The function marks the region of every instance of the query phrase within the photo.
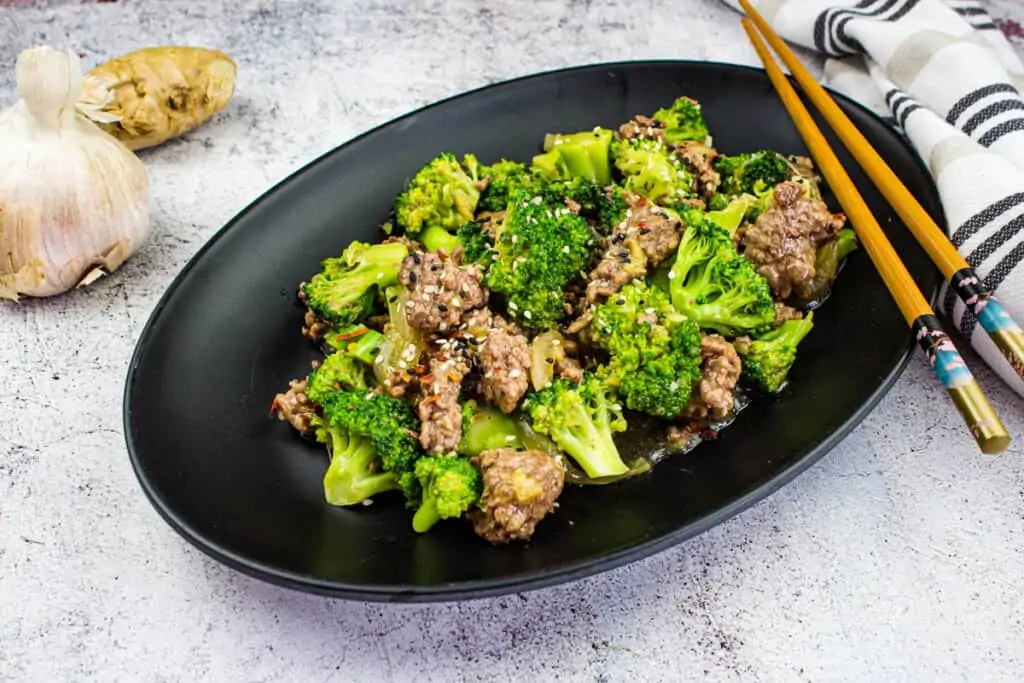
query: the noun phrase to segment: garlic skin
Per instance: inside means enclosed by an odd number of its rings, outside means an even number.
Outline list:
[[[83,87],[79,56],[43,46],[23,51],[16,62],[17,86],[21,99],[0,115],[0,297],[17,301],[20,296],[45,297],[60,294],[116,270],[143,245],[150,233],[149,181],[146,167],[138,157],[75,109]]]

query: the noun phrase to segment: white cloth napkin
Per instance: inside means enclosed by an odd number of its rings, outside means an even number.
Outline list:
[[[1017,321],[1024,325],[1024,110],[1024,63],[980,4],[972,0],[750,0],[757,10],[785,40],[825,55],[824,84],[875,111],[900,129],[930,170],[938,188],[952,242]],[[945,284],[937,307],[952,335],[957,329],[992,369],[1023,397],[1024,385],[953,290]],[[741,12],[738,0],[722,0]]]

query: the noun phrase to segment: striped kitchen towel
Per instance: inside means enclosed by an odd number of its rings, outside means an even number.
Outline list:
[[[754,7],[785,40],[825,55],[824,83],[875,111],[901,130],[930,170],[938,188],[952,242],[1017,321],[1024,321],[1024,154],[1024,65],[1008,41],[978,2],[966,0],[750,0]],[[1012,388],[1024,396],[1024,384],[979,325],[975,313],[946,285],[939,301],[939,312],[970,342],[987,364]],[[722,0],[741,12],[738,0]]]

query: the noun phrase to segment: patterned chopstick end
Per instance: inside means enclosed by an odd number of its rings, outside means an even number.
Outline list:
[[[945,388],[982,452],[986,454],[999,454],[1007,448],[1010,442],[1010,436],[951,340],[943,330],[937,318],[932,315],[923,315],[915,319],[913,325],[914,335],[925,354],[936,375]]]
[[[950,280],[952,286],[967,308],[974,316],[1018,376],[1024,379],[1024,332],[1013,319],[1008,310],[992,295],[972,269],[964,268],[954,274]]]

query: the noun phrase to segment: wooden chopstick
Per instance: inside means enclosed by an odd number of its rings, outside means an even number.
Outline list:
[[[1018,375],[1024,380],[1024,332],[951,242],[947,236],[826,91],[802,64],[794,53],[747,0],[740,0],[740,5],[787,67],[801,88],[894,209],[939,269],[957,295],[976,316],[980,325]]]
[[[952,341],[943,330],[932,309],[883,232],[880,226],[792,86],[775,61],[748,18],[744,18],[741,23],[760,58],[769,77],[816,163],[852,224],[861,242],[914,333],[929,362],[963,418],[982,452],[988,454],[1001,453],[1009,444],[1010,438],[1005,428]]]

